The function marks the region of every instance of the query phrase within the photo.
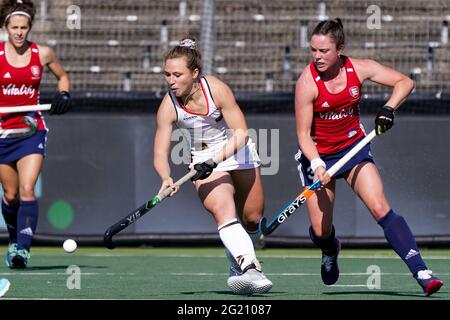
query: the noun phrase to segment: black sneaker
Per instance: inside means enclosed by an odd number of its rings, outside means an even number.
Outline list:
[[[337,261],[340,249],[340,242],[336,237],[335,241],[336,253],[330,257],[322,252],[321,275],[323,283],[327,285],[332,285],[338,281],[339,275],[338,261]]]
[[[29,257],[30,259],[30,254],[28,250],[23,248],[17,250],[17,254],[11,259],[12,264],[10,267],[10,268],[15,269],[22,269],[26,268]]]
[[[14,267],[12,260],[17,254],[17,249],[18,251],[17,244],[18,243],[13,243],[9,244],[7,253],[6,254],[6,265],[11,269],[15,268]]]

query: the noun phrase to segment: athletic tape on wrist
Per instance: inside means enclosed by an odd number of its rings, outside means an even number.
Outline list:
[[[325,168],[326,170],[326,165],[324,161],[319,157],[312,159],[311,162],[311,168],[314,173],[317,169],[317,168],[321,166]]]

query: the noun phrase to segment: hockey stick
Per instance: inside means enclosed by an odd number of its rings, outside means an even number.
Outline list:
[[[28,137],[32,135],[36,132],[38,125],[36,120],[29,116],[24,116],[22,119],[23,122],[28,125],[28,128],[12,129],[0,129],[0,139],[7,138],[21,138]]]
[[[168,197],[173,190],[171,187],[169,187],[159,194],[154,196],[144,204],[138,208],[134,210],[129,214],[125,217],[107,229],[104,235],[104,243],[106,247],[110,249],[114,249],[115,245],[112,239],[113,236],[129,226],[135,222],[167,197]],[[191,179],[195,175],[197,171],[196,170],[192,170],[173,184],[180,186]]]
[[[277,228],[308,199],[321,185],[319,180],[317,180],[300,194],[296,198],[296,199],[289,204],[285,209],[280,212],[266,225],[267,218],[262,218],[259,223],[259,228],[261,233],[265,235],[269,235]],[[331,167],[327,172],[330,177],[332,177],[338,171],[357,153],[366,145],[376,136],[375,130],[373,130],[356,145],[344,156]]]
[[[0,113],[13,113],[20,112],[39,111],[46,111],[51,109],[51,104],[41,104],[37,105],[30,105],[18,106],[4,107],[0,107]]]

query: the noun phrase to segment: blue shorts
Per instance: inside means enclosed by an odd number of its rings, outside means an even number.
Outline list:
[[[365,146],[344,165],[333,177],[337,179],[344,177],[345,174],[354,167],[363,162],[370,162],[374,163],[373,157],[371,152],[370,143]],[[301,181],[303,186],[310,186],[313,182],[314,174],[311,169],[310,162],[299,150],[295,157],[298,163],[298,169]],[[336,153],[332,154],[320,155],[320,157],[326,164],[327,169],[331,168],[331,167],[354,147],[358,143],[365,137],[358,140],[348,147]]]
[[[47,131],[43,130],[35,132],[35,134],[29,137],[21,138],[0,138],[0,164],[6,164],[15,162],[20,159],[28,155],[33,154],[41,154],[45,156],[47,138],[46,137]]]

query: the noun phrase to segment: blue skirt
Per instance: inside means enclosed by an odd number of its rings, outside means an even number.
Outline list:
[[[343,178],[346,173],[354,167],[363,162],[370,162],[374,163],[373,157],[371,152],[370,143],[365,146],[342,167],[333,177],[337,179]],[[313,182],[314,174],[312,171],[309,160],[299,151],[295,157],[298,162],[298,169],[303,186],[310,186]],[[339,160],[352,149],[355,145],[361,141],[365,137],[363,137],[346,148],[334,154],[320,155],[321,159],[326,163],[326,168],[329,169]]]
[[[35,133],[35,134],[29,137],[21,138],[0,138],[0,164],[4,164],[13,163],[22,158],[28,155],[33,154],[41,154],[45,157],[47,138],[47,130],[42,130]]]

